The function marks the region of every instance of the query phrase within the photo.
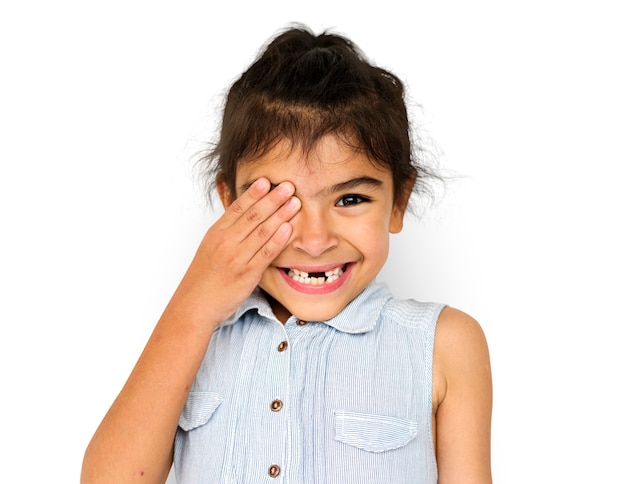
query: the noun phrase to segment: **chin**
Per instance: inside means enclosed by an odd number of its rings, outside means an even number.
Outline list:
[[[325,305],[319,301],[318,301],[307,304],[298,304],[292,308],[286,307],[285,309],[296,318],[305,321],[327,321],[338,315],[345,307],[349,301],[344,304],[338,303],[336,301],[329,305]]]
[[[306,312],[308,311],[293,313],[294,317],[300,320],[305,321],[327,321],[333,318],[339,314],[342,310],[323,312],[316,311]]]

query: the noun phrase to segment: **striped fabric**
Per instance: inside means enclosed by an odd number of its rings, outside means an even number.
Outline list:
[[[255,292],[231,319],[220,325],[214,334],[181,416],[175,446],[175,465],[178,484],[201,483],[339,483],[343,484],[392,483],[437,483],[437,474],[432,435],[432,362],[435,324],[443,305],[393,299],[386,285],[372,283],[336,317],[326,322],[302,322],[292,318],[284,325],[275,319],[267,302],[260,292]]]

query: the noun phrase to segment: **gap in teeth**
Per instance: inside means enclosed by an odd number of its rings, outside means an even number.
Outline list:
[[[330,271],[326,271],[322,277],[320,272],[309,273],[295,269],[289,269],[287,273],[289,277],[296,281],[304,284],[319,285],[327,284],[336,281],[344,272],[344,267],[338,267]],[[310,274],[315,274],[318,276],[313,276]]]

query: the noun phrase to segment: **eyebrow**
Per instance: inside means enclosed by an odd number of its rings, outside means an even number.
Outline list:
[[[364,186],[375,189],[380,187],[383,183],[382,181],[375,178],[364,176],[345,181],[337,184],[329,188],[328,193],[335,193],[353,189],[354,188],[359,188]]]
[[[380,187],[384,183],[380,180],[367,176],[363,176],[348,180],[334,185],[322,191],[331,194],[365,186],[375,189]],[[242,184],[239,188],[241,193],[242,193],[249,189],[252,184],[256,181],[256,179]],[[279,183],[270,183],[270,190],[274,189]]]

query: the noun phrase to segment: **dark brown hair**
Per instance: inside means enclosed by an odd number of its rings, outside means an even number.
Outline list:
[[[346,37],[326,32],[316,35],[304,26],[298,25],[282,32],[271,40],[252,64],[231,87],[226,97],[219,141],[202,159],[206,173],[214,185],[216,179],[225,181],[231,193],[235,193],[236,171],[239,163],[252,161],[273,147],[278,141],[286,139],[306,153],[326,134],[336,134],[356,149],[361,150],[374,162],[391,171],[394,184],[394,201],[400,201],[408,185],[421,194],[429,191],[424,180],[435,175],[420,161],[420,147],[413,144],[404,96],[404,85],[397,76],[386,70],[371,64],[356,45]]]

